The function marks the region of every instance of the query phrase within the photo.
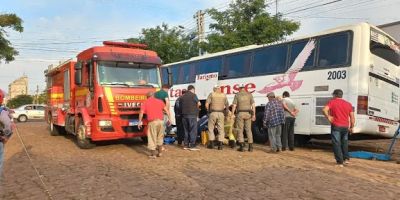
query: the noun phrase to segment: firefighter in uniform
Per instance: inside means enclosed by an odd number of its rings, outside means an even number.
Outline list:
[[[225,113],[227,113],[229,108],[229,104],[226,95],[222,93],[219,85],[215,85],[212,93],[210,93],[207,99],[205,104],[206,108],[210,114],[209,113],[208,125],[209,135],[208,148],[213,149],[214,147],[214,142],[215,138],[214,129],[216,127],[218,131],[218,150],[222,150],[223,148],[223,142],[225,135],[224,131],[224,127]]]
[[[252,94],[246,91],[244,87],[244,83],[239,85],[240,90],[235,96],[232,105],[232,112],[235,113],[235,121],[237,128],[237,138],[240,146],[238,151],[244,152],[244,135],[243,131],[245,130],[247,135],[248,141],[249,146],[248,151],[253,152],[253,139],[251,127],[252,121],[255,121],[255,103]]]

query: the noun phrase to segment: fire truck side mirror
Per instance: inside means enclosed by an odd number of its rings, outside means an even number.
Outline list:
[[[74,67],[75,67],[75,84],[77,85],[81,85],[82,83],[82,66],[81,64],[83,63],[79,62],[77,63],[76,63]]]

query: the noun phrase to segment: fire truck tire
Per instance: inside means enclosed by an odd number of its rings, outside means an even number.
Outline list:
[[[147,136],[143,136],[142,138],[141,136],[141,140],[144,142],[142,143],[148,143],[148,137]]]
[[[76,137],[77,146],[82,149],[90,149],[94,147],[95,147],[95,145],[91,140],[91,139],[86,137],[86,127],[82,124],[81,123],[77,132]]]
[[[61,127],[60,127],[56,125],[54,125],[54,124],[51,120],[50,124],[50,128],[49,126],[50,130],[50,135],[53,136],[59,136],[61,133]]]
[[[18,121],[21,122],[26,122],[28,119],[26,115],[21,115],[19,116],[18,117]]]

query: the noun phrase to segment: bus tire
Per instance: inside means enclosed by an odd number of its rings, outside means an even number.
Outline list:
[[[303,147],[307,145],[311,139],[311,137],[312,136],[308,135],[295,134],[295,146],[299,147]]]
[[[263,128],[263,117],[264,113],[262,112],[258,112],[256,115],[256,122],[255,120],[252,124],[252,127],[253,139],[255,143],[261,143],[263,144],[267,142],[268,140],[268,135],[267,131]]]
[[[76,140],[77,146],[82,149],[91,149],[91,148],[95,147],[95,145],[91,140],[91,139],[86,137],[86,129],[85,124],[84,126],[81,120],[81,124],[79,126],[78,131],[77,129]]]

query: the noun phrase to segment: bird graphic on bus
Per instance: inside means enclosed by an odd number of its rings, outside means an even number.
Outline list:
[[[303,80],[295,80],[296,77],[298,73],[304,66],[307,60],[310,56],[315,47],[315,41],[314,39],[310,39],[296,58],[293,63],[291,67],[282,75],[277,75],[272,79],[276,82],[272,82],[268,84],[262,89],[257,92],[261,94],[266,94],[268,93],[287,86],[292,90],[290,91],[295,91],[300,88],[303,82]]]

